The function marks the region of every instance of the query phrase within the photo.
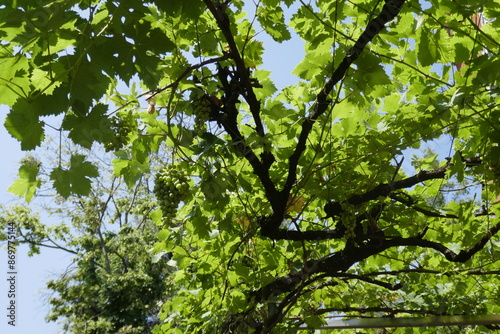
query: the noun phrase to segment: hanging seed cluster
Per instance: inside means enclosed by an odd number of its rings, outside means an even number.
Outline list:
[[[197,136],[201,136],[206,130],[206,123],[210,118],[211,107],[210,100],[205,97],[201,97],[193,100],[193,113],[195,117],[194,131]]]
[[[155,179],[154,193],[159,203],[164,219],[170,222],[175,216],[179,203],[185,199],[189,192],[189,186],[188,179],[184,171],[174,164],[170,166],[166,167],[156,174]]]
[[[115,134],[113,140],[105,144],[105,148],[106,152],[113,151],[117,151],[123,148],[127,142],[127,137],[135,128],[127,120],[117,117],[113,117],[111,120],[111,128]]]

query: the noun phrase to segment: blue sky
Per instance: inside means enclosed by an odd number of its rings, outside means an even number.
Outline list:
[[[0,269],[2,281],[0,285],[0,307],[1,311],[0,333],[18,334],[33,333],[57,333],[60,327],[54,323],[46,323],[44,318],[49,309],[44,298],[44,292],[45,282],[64,270],[69,264],[69,260],[63,252],[50,249],[43,249],[41,254],[30,258],[26,256],[27,247],[20,247],[17,251],[17,290],[18,294],[16,299],[17,307],[17,319],[16,328],[7,324],[6,309],[9,302],[7,295],[7,254],[3,246],[0,252]],[[17,203],[24,203],[19,199],[6,191],[17,176],[18,165],[19,161],[26,153],[21,151],[19,143],[9,135],[3,125],[5,117],[8,112],[8,108],[0,105],[0,131],[1,155],[3,162],[0,166],[0,205],[7,206]]]

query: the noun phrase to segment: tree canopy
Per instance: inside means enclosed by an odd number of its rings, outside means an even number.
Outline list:
[[[171,252],[177,269],[167,280],[178,289],[162,306],[154,333],[284,333],[321,327],[330,317],[352,317],[436,315],[467,315],[499,313],[499,200],[500,150],[499,93],[500,1],[404,0],[315,1],[275,0],[247,1],[238,0],[100,1],[20,0],[1,6],[0,102],[11,107],[4,126],[26,151],[41,147],[47,134],[67,139],[87,150],[111,151],[114,173],[133,188],[144,174],[154,173],[155,210],[149,216],[159,227],[156,254]],[[51,185],[62,198],[88,195],[100,171],[84,153],[61,153],[44,182],[38,165],[24,161],[10,190],[30,201],[44,183]],[[289,57],[265,42],[271,39],[278,43],[302,42],[305,55],[292,71],[298,82],[278,88],[262,59],[268,52],[285,64]],[[479,333],[489,329],[483,326],[471,330]]]
[[[46,282],[46,302],[51,308],[46,320],[59,322],[65,333],[131,334],[148,333],[159,323],[158,312],[162,304],[169,296],[174,287],[168,284],[168,277],[173,268],[169,261],[171,254],[154,254],[150,252],[157,240],[155,236],[159,229],[148,216],[156,205],[150,200],[151,194],[148,188],[148,180],[145,176],[130,190],[121,178],[112,176],[105,164],[99,163],[100,176],[93,185],[89,195],[73,195],[66,200],[55,193],[54,189],[47,188],[37,195],[36,207],[43,210],[43,218],[31,208],[19,204],[9,207],[0,207],[0,240],[5,240],[7,227],[17,231],[17,244],[29,246],[28,256],[34,256],[46,248],[56,249],[67,254],[70,260],[66,270]],[[42,162],[30,155],[22,161],[41,166]],[[48,215],[59,222],[48,225],[45,221]],[[41,172],[41,183],[46,183],[49,176]]]

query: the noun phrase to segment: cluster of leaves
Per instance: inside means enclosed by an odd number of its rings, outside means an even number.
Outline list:
[[[100,102],[103,97],[116,101],[140,123],[137,133],[128,134],[126,148],[116,152],[113,171],[133,187],[149,169],[158,153],[168,150],[171,160],[182,160],[188,167],[195,183],[177,213],[175,222],[158,233],[157,253],[172,252],[178,270],[169,280],[180,289],[162,307],[155,333],[208,332],[293,332],[302,327],[319,328],[330,315],[367,316],[391,316],[499,313],[497,276],[500,269],[497,234],[500,229],[498,217],[500,127],[498,123],[499,90],[498,53],[500,3],[496,0],[482,2],[378,0],[344,1],[318,0],[310,4],[300,0],[227,1],[199,0],[92,2],[45,0],[45,6],[25,4],[2,8],[0,32],[4,41],[2,57],[2,102],[12,107],[4,125],[26,150],[40,145],[45,129],[41,117],[54,114],[63,117],[59,131],[67,131],[69,139],[85,148],[114,141],[107,105]],[[286,43],[293,33],[304,43],[305,57],[293,70],[299,82],[278,89],[264,67],[264,40]],[[449,160],[424,157],[415,163],[419,170],[407,169],[402,159],[408,151],[439,140]],[[449,181],[481,183],[475,199],[438,196]],[[23,167],[16,192],[21,196],[35,193],[37,169]],[[73,155],[70,168],[60,171],[88,180],[96,175],[81,155]],[[133,78],[140,82],[140,93],[119,94],[118,81],[129,83]],[[69,178],[54,186],[64,196],[82,190]],[[201,132],[193,125],[200,120],[200,95],[204,116],[209,107],[209,125]],[[138,109],[139,100],[147,94],[156,107],[154,112]],[[42,14],[46,16],[23,26],[20,20]],[[155,214],[155,222],[162,227],[161,215]],[[286,60],[285,53],[272,55]]]

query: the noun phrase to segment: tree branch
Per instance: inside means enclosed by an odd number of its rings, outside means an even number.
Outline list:
[[[178,76],[175,81],[161,88],[159,88],[153,91],[147,91],[137,96],[139,98],[146,95],[151,94],[148,98],[149,100],[158,94],[170,88],[176,88],[183,79],[189,75],[192,71],[200,68],[206,65],[220,62],[225,60],[229,58],[229,54],[225,54],[219,57],[208,59],[197,64],[190,66],[185,69],[183,73]],[[125,107],[127,105],[124,105],[119,108]]]
[[[224,128],[224,129],[230,136],[235,147],[251,165],[254,173],[258,176],[265,190],[268,199],[273,209],[282,206],[279,194],[269,175],[269,168],[275,157],[262,153],[262,159],[258,158],[252,148],[247,145],[244,137],[241,133],[238,127],[238,109],[236,105],[238,102],[239,90],[239,86],[238,82],[234,82],[230,72],[227,69],[219,67],[218,75],[225,94],[225,99],[223,109],[221,114],[216,114],[212,115]],[[228,77],[232,78],[228,82]]]
[[[43,243],[43,241],[44,240],[40,241],[31,240],[30,237],[22,233],[22,232],[19,228],[19,234],[23,239],[20,243],[36,245],[37,246],[48,248],[57,249],[73,254],[78,255],[79,253],[71,249],[65,247],[58,244],[48,236],[46,236],[47,241],[51,242],[53,245]]]
[[[427,209],[416,206],[414,201],[409,195],[405,194],[408,198],[405,198],[396,194],[389,194],[388,197],[403,204],[404,204],[410,208],[427,216],[430,217],[447,218],[456,219],[460,218],[456,215],[452,214],[442,214],[428,210]]]
[[[344,273],[343,273],[338,276],[332,276],[342,280],[355,279],[366,282],[372,284],[377,285],[389,290],[393,291],[401,289],[404,285],[402,283],[398,283],[394,284],[380,281],[380,280],[371,279],[365,275],[359,275]]]
[[[491,238],[493,236],[500,230],[500,222],[494,226],[489,229],[477,243],[465,250],[462,250],[457,254],[442,244],[432,241],[426,240],[422,238],[416,237],[418,238],[393,239],[387,243],[395,242],[400,246],[418,246],[433,249],[443,254],[448,261],[453,262],[458,262],[463,263],[469,260],[475,254],[481,250]]]
[[[352,195],[346,202],[352,205],[357,205],[377,199],[379,197],[388,197],[392,191],[400,189],[408,188],[427,180],[444,178],[449,165],[446,165],[431,171],[422,171],[413,176],[402,180],[381,184],[366,193],[359,195]],[[340,215],[343,211],[340,202],[331,202],[324,205],[324,210],[327,215],[326,218]]]
[[[243,136],[239,131],[237,121],[238,109],[235,104],[239,103],[238,98],[241,94],[248,104],[255,123],[255,130],[260,137],[264,137],[265,133],[262,121],[260,117],[260,111],[261,105],[254,92],[249,70],[246,66],[241,53],[237,46],[230,28],[230,20],[226,12],[228,2],[222,3],[209,0],[204,0],[204,2],[216,21],[229,46],[229,50],[226,54],[226,58],[232,58],[236,66],[236,74],[229,83],[227,80],[228,71],[220,67],[218,75],[223,87],[225,95],[224,108],[227,113],[220,115],[216,115],[215,119],[223,126],[225,130],[231,137],[232,141],[236,148],[246,159],[251,165],[255,174],[258,176],[266,191],[266,196],[274,210],[280,207],[284,206],[276,188],[269,175],[269,168],[274,161],[274,157],[270,152],[268,147],[264,147],[264,151],[261,155],[261,160],[257,157],[253,150],[247,145]]]
[[[215,3],[210,0],[204,0],[205,3],[217,22],[229,46],[229,55],[234,61],[244,89],[244,93],[243,96],[247,102],[255,122],[256,130],[261,137],[265,135],[262,121],[260,117],[260,102],[256,97],[252,84],[249,71],[244,62],[244,60],[238,49],[232,33],[230,29],[230,21],[225,11],[227,7],[225,4]]]
[[[344,58],[323,88],[318,94],[311,114],[303,120],[301,132],[295,149],[289,160],[289,165],[287,179],[282,191],[283,195],[287,198],[296,180],[296,173],[299,160],[306,147],[307,139],[315,121],[320,116],[327,110],[331,103],[328,98],[334,86],[342,80],[350,66],[358,57],[365,47],[385,26],[385,24],[395,18],[400,11],[405,0],[388,0],[385,3],[379,15],[368,23],[364,31],[358,39],[355,44],[347,53]],[[283,214],[285,209],[283,207],[283,211],[278,214]]]
[[[335,229],[321,230],[309,230],[305,231],[282,229],[261,229],[261,235],[269,238],[275,240],[312,241],[339,239],[343,238],[345,233],[346,229],[342,221],[338,221]],[[378,239],[383,237],[383,232],[378,229],[374,224],[368,224],[366,231],[362,224],[363,221],[368,220],[373,223],[375,217],[378,217],[381,213],[385,205],[376,205],[368,211],[361,213],[356,216],[356,224],[355,233],[357,237],[356,241],[360,242],[373,237]],[[266,223],[261,222],[261,226],[266,226]],[[265,221],[266,217],[261,218]]]
[[[372,256],[380,253],[392,247],[407,246],[417,246],[434,249],[443,254],[448,261],[455,262],[465,262],[482,249],[487,242],[500,230],[500,222],[488,230],[485,234],[477,243],[466,250],[462,250],[458,255],[443,245],[439,243],[423,239],[423,232],[415,237],[403,238],[381,239],[379,243],[375,246],[373,244],[361,245],[356,245],[349,243],[341,250],[324,259],[308,261],[303,268],[309,268],[307,273],[305,269],[301,272],[291,273],[279,278],[263,287],[251,294],[260,302],[268,299],[269,297],[293,291],[304,279],[315,274],[325,274],[332,277],[346,277],[350,275],[345,273],[351,266]],[[397,285],[387,285],[386,288],[397,288]],[[372,273],[363,277],[368,283],[367,277]]]

